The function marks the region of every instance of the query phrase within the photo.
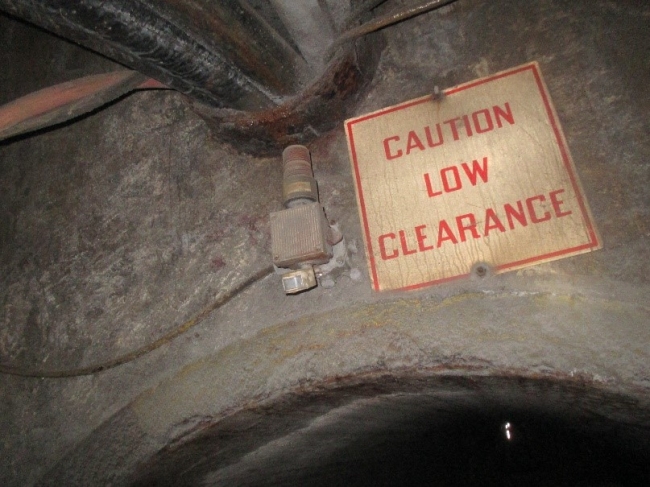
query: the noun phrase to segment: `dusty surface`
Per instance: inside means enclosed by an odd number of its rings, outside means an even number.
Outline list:
[[[355,111],[360,114],[497,71],[537,59],[552,96],[603,241],[603,250],[484,280],[468,280],[407,294],[374,294],[370,290],[343,130],[331,132],[311,144],[315,172],[329,217],[338,220],[349,242],[357,242],[350,264],[363,272],[361,282],[342,275],[335,287],[286,298],[275,275],[264,278],[176,340],[131,363],[94,375],[69,379],[45,379],[4,376],[0,379],[1,485],[32,485],[52,472],[42,483],[125,483],[135,465],[183,433],[241,408],[337,377],[370,372],[498,374],[573,379],[634,399],[625,417],[648,408],[650,396],[650,226],[649,60],[648,7],[642,2],[526,2],[519,0],[484,2],[461,0],[455,8],[407,22],[386,31],[388,43],[368,96]],[[223,293],[270,263],[268,213],[281,207],[280,158],[252,159],[211,138],[206,124],[190,110],[183,96],[170,92],[138,93],[78,122],[0,145],[0,362],[32,369],[70,369],[101,363],[150,342],[189,319]],[[81,75],[113,69],[110,62],[0,17],[0,34],[3,40],[0,102]],[[94,478],[85,469],[98,464]]]

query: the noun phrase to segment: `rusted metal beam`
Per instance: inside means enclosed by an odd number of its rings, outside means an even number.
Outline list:
[[[107,56],[196,99],[213,107],[227,107],[245,110],[257,110],[273,106],[284,96],[294,93],[300,87],[296,74],[300,59],[293,49],[252,9],[238,0],[227,0],[216,2],[205,0],[83,0],[72,2],[65,0],[0,0],[0,9]]]

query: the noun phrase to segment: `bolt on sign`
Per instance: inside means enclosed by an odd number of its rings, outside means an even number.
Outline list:
[[[563,134],[537,63],[531,63],[449,89],[440,96],[423,97],[345,121],[348,145],[365,239],[372,284],[375,290],[413,289],[469,275],[473,266],[482,263],[498,273],[591,251],[600,248],[599,238]]]

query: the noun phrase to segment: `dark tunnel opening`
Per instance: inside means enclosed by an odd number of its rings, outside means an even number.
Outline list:
[[[378,382],[295,396],[254,411],[243,411],[194,435],[192,439],[169,446],[143,466],[133,486],[196,485],[281,486],[405,486],[409,485],[472,486],[645,486],[650,476],[650,453],[648,429],[643,424],[644,412],[636,411],[629,399],[574,384],[539,380],[455,377],[446,379],[435,387],[417,391],[401,382],[389,394]],[[380,395],[370,395],[378,388],[383,390]]]

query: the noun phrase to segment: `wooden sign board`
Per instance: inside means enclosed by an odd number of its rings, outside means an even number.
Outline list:
[[[469,275],[472,267],[482,262],[497,273],[595,250],[600,247],[599,239],[560,126],[537,63],[531,63],[446,90],[440,97],[423,97],[346,121],[345,125],[360,214],[364,231],[372,285],[375,290],[413,289]]]

